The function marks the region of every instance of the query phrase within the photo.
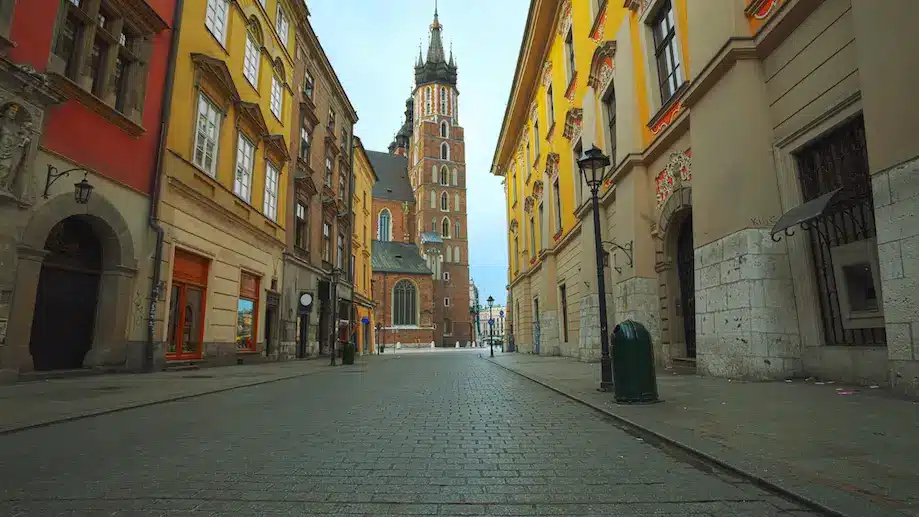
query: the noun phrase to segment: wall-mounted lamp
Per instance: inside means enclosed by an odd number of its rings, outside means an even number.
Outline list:
[[[94,187],[87,181],[88,171],[82,168],[75,168],[60,172],[52,165],[48,165],[48,171],[43,196],[45,199],[49,199],[49,189],[60,177],[68,176],[72,172],[76,172],[80,171],[84,172],[84,178],[79,182],[74,184],[74,195],[75,199],[78,204],[87,204]]]
[[[614,241],[604,241],[603,244],[606,245],[610,245],[612,250],[621,250],[626,256],[627,262],[626,266],[631,267],[633,266],[633,243],[634,242],[630,241],[623,246],[618,244]],[[622,267],[613,266],[617,273],[622,274]]]

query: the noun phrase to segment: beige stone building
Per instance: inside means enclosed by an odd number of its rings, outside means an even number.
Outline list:
[[[657,363],[695,365],[705,375],[762,379],[810,375],[856,383],[889,385],[899,392],[919,396],[919,197],[919,106],[913,97],[919,60],[908,35],[919,20],[919,4],[910,0],[619,0],[595,2],[533,1],[492,171],[507,180],[512,327],[519,350],[597,359],[599,348],[594,228],[589,189],[577,172],[576,156],[595,145],[612,158],[599,191],[610,333],[617,322],[632,318],[646,325],[653,336]]]

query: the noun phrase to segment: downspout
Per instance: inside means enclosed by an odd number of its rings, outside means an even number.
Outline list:
[[[347,256],[349,272],[349,278],[351,285],[351,292],[349,312],[349,317],[352,328],[359,329],[356,323],[356,308],[354,303],[356,287],[356,276],[351,263],[351,256],[353,248],[354,234],[356,230],[354,225],[355,219],[353,211],[356,180],[355,181],[354,158],[355,138],[353,134],[353,125],[351,131],[352,133],[349,139],[348,161],[349,165],[349,197],[348,201],[349,213],[349,234],[347,252]],[[355,335],[355,341],[352,345],[357,346]],[[347,337],[351,339],[352,335]]]
[[[145,347],[144,372],[152,373],[155,368],[154,348],[157,307],[157,301],[160,294],[162,270],[162,254],[164,242],[164,230],[159,221],[158,210],[167,134],[171,113],[173,90],[183,6],[185,0],[176,0],[173,16],[173,23],[162,104],[162,115],[158,137],[158,148],[155,166],[151,180],[151,192],[149,212],[149,225],[156,235],[156,241],[154,253],[154,260],[149,301],[148,323]]]

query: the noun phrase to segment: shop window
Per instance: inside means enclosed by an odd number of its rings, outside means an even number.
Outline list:
[[[237,312],[236,348],[240,351],[257,351],[258,312],[259,304],[259,278],[243,271],[240,276],[240,285]]]
[[[170,296],[170,306],[166,354],[167,360],[199,359],[202,353],[204,334],[205,304],[209,265],[209,261],[205,258],[177,249],[173,261],[173,275]]]

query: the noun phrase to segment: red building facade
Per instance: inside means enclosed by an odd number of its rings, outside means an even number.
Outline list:
[[[160,143],[164,101],[169,80],[175,0],[0,0],[0,222],[0,379],[14,379],[33,371],[91,368],[141,369],[152,345],[146,337],[151,306],[158,298],[150,280],[156,239],[151,227]]]

